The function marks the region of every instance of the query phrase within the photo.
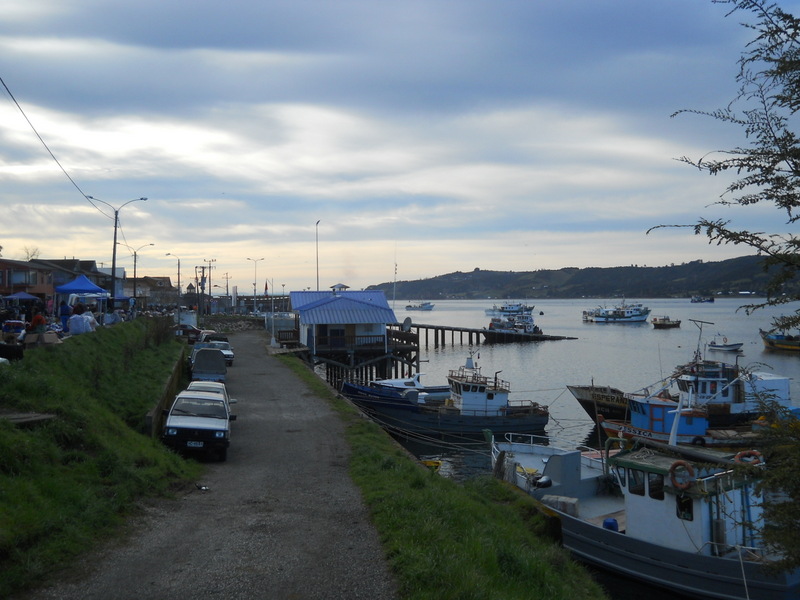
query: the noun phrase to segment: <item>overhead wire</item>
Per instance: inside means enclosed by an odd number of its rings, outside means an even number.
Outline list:
[[[11,100],[19,111],[35,135],[47,152],[70,182],[86,201],[87,201],[102,214],[108,218],[114,218],[107,214],[96,204],[92,200],[80,187],[74,179],[70,175],[49,147],[29,118],[2,77],[0,77],[0,82]]]

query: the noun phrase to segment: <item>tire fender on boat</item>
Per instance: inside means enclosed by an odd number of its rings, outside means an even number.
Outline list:
[[[734,462],[740,464],[756,465],[762,463],[762,456],[760,452],[756,450],[746,450],[742,451],[735,455]],[[751,459],[753,460],[746,460]]]
[[[701,436],[696,436],[696,437],[692,439],[691,444],[696,446],[700,446],[702,447],[706,446],[706,442],[704,438]]]
[[[669,469],[670,480],[673,486],[677,489],[682,491],[688,489],[694,482],[695,471],[692,465],[686,461],[682,460],[678,460],[673,462]],[[682,481],[677,478],[676,475],[677,471],[682,468],[685,469],[688,476],[686,480]]]

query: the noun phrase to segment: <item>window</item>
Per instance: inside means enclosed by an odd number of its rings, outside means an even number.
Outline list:
[[[629,469],[628,471],[629,487],[631,494],[643,496],[645,489],[645,474],[643,471],[636,469]]]
[[[664,475],[657,473],[648,473],[648,489],[649,497],[654,499],[663,500],[664,498]]]
[[[676,495],[676,513],[679,519],[690,521],[693,521],[693,500],[690,496],[682,495]]]
[[[621,487],[626,487],[626,469],[618,467],[614,467],[614,471],[616,475]]]

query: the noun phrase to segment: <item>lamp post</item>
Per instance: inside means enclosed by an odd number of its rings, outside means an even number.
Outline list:
[[[137,308],[138,307],[137,284],[137,263],[138,251],[147,246],[154,246],[154,243],[145,244],[136,249],[134,249],[126,243],[118,242],[119,245],[123,245],[127,247],[132,251],[134,259],[134,276],[133,278],[134,282],[133,287],[134,307]]]
[[[204,261],[208,266],[208,282],[209,296],[212,297],[212,275],[213,263],[215,263],[217,259],[204,259]],[[211,312],[211,308],[209,305],[208,311]]]
[[[177,260],[177,273],[178,295],[178,324],[181,325],[180,313],[181,315],[181,303],[182,297],[181,282],[181,274],[180,257],[178,257],[172,253],[166,253],[166,256],[174,256]]]
[[[318,228],[320,221],[319,219],[316,223],[315,228],[316,255],[316,288],[319,292],[319,255],[318,232]]]
[[[117,208],[116,208],[109,203],[91,196],[86,196],[86,198],[98,202],[100,202],[110,207],[114,212],[114,229],[112,257],[112,287],[110,301],[112,311],[114,306],[114,301],[116,289],[116,258],[117,232],[119,220],[119,213],[124,206],[136,201],[147,201],[146,197],[135,198],[126,202]]]
[[[257,263],[262,260],[264,260],[264,258],[253,259],[248,257],[246,260],[253,261],[254,267],[254,273],[253,292],[254,290],[253,299],[253,312],[256,313],[256,294],[257,272]]]

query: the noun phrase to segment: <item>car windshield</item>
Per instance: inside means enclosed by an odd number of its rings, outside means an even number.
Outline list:
[[[206,400],[191,398],[177,400],[172,410],[172,414],[178,414],[205,417],[227,419],[227,412],[223,402]]]
[[[210,343],[209,347],[224,350],[229,350],[231,345],[227,342],[215,341]]]

